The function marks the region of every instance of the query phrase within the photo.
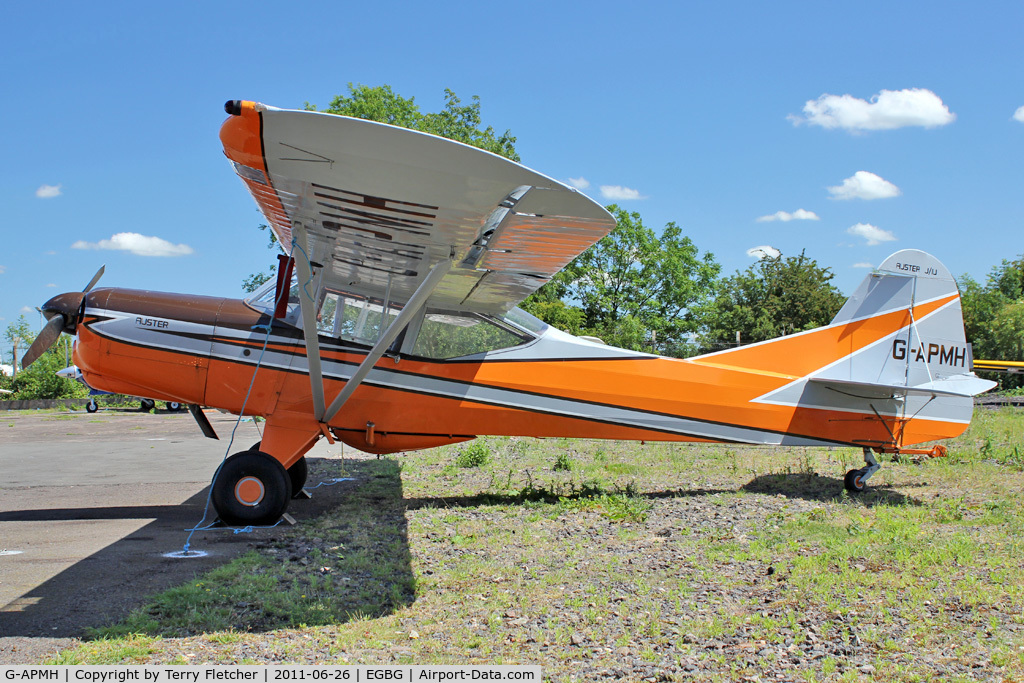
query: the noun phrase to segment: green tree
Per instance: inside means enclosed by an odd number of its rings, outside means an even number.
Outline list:
[[[575,320],[571,308],[578,309],[583,322],[578,327],[580,333],[599,337],[607,343],[624,348],[658,352],[674,355],[687,355],[687,337],[697,330],[701,311],[710,301],[720,268],[711,253],[702,253],[674,222],[667,223],[660,236],[643,224],[640,214],[611,205],[607,208],[616,218],[616,227],[610,234],[579,256],[525,302],[524,308],[551,324],[558,324],[549,315],[556,314],[563,319]],[[571,304],[563,309],[552,303],[557,300],[568,300]]]
[[[395,93],[389,84],[375,87],[348,83],[349,95],[337,95],[323,112],[360,118],[422,131],[468,144],[516,161],[520,160],[515,148],[516,139],[508,129],[499,136],[491,126],[482,129],[481,106],[479,96],[473,95],[471,104],[464,105],[452,90],[445,88],[445,106],[440,112],[422,113],[413,98],[405,98]],[[306,110],[318,111],[316,106],[306,102]]]
[[[979,359],[1024,361],[1024,254],[1011,261],[1005,259],[991,270],[984,286],[966,274],[959,279],[966,338],[972,345],[974,357]],[[1024,378],[1017,374],[981,373],[985,377],[999,381],[1002,388],[1013,388],[1024,386]]]
[[[0,388],[15,392],[6,398],[14,400],[52,399],[77,397],[87,395],[87,389],[78,382],[57,376],[56,372],[66,367],[66,358],[70,358],[70,337],[62,335],[59,341],[33,363],[29,368],[20,370],[15,378],[4,378]],[[16,322],[9,324],[4,333],[5,339],[12,344],[18,339],[18,361],[24,355],[35,336],[23,315]]]
[[[20,358],[34,340],[36,335],[31,329],[24,315],[21,315],[17,321],[9,324],[4,333],[4,338],[12,347],[12,353],[15,347],[17,350],[17,357],[12,355],[12,365],[15,367],[20,367]]]
[[[767,257],[721,281],[718,293],[704,321],[705,326],[700,336],[702,350],[707,352],[735,345],[736,333],[740,333],[741,343],[752,343],[810,329],[828,324],[843,305],[846,297],[830,282],[835,275],[802,252],[798,257]]]

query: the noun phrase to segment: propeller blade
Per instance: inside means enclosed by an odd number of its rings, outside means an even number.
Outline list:
[[[100,268],[82,291],[85,292],[89,292],[95,285],[99,280],[105,271],[105,264],[100,267]]]
[[[63,316],[58,314],[49,320],[40,332],[22,359],[22,367],[27,368],[53,345],[59,338],[65,327],[65,321]]]

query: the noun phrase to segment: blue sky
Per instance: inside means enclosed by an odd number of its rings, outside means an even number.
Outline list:
[[[446,3],[18,3],[6,9],[2,55],[0,200],[3,204],[0,256],[0,330],[23,314],[38,326],[35,308],[54,294],[83,287],[102,263],[108,268],[100,284],[239,297],[241,281],[271,261],[255,204],[224,159],[218,138],[225,99],[250,99],[285,108],[327,103],[350,83],[389,85],[430,112],[441,108],[446,87],[465,100],[480,95],[485,124],[513,131],[524,164],[567,182],[585,180],[590,197],[638,211],[651,228],[675,220],[702,250],[711,250],[728,274],[754,262],[748,251],[764,245],[793,256],[803,250],[836,273],[835,283],[847,293],[892,251],[913,247],[932,252],[953,271],[983,279],[993,264],[1023,252],[1024,3],[614,2]],[[171,255],[144,255],[146,245]]]

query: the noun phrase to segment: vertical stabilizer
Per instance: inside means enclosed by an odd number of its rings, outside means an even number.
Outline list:
[[[887,258],[876,271],[868,275],[834,319],[832,325],[848,325],[852,328],[887,321],[892,325],[892,331],[877,343],[850,355],[818,375],[817,378],[906,388],[944,386],[949,393],[972,395],[990,388],[991,384],[973,377],[971,349],[965,338],[960,299],[957,285],[947,269],[931,255],[918,250],[903,250]]]

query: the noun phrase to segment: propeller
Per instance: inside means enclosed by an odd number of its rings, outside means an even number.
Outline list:
[[[84,312],[86,294],[95,286],[105,271],[105,265],[100,268],[82,291],[62,294],[55,297],[42,306],[41,311],[47,316],[48,321],[22,358],[22,367],[27,368],[54,344],[63,332],[72,333]]]

